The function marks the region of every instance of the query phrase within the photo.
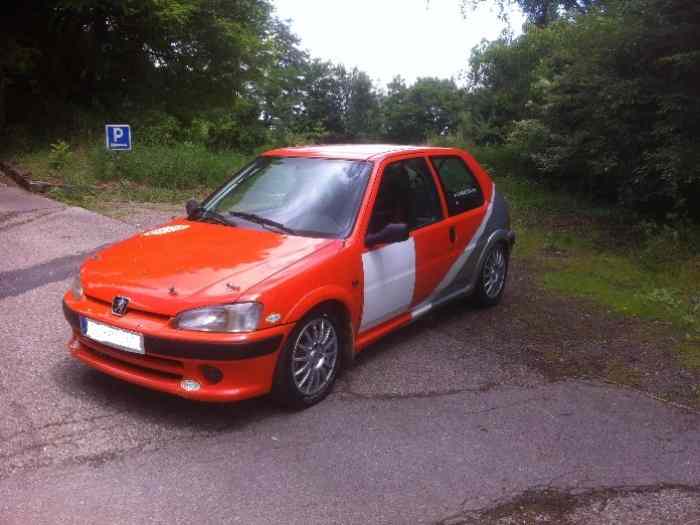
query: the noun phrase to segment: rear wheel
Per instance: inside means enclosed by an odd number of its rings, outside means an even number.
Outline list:
[[[336,378],[340,365],[342,343],[339,323],[329,311],[319,309],[310,313],[299,322],[288,339],[277,366],[272,394],[276,401],[291,408],[302,409],[316,404],[328,395]]]
[[[502,297],[505,287],[508,272],[509,260],[509,254],[508,249],[504,243],[499,242],[490,248],[486,254],[479,275],[474,296],[477,303],[483,307],[493,306],[499,303]]]

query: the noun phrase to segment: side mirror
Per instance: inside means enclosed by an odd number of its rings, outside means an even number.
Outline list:
[[[186,206],[186,212],[188,217],[192,216],[192,215],[200,206],[199,202],[195,199],[191,199],[187,201]]]
[[[389,223],[382,229],[379,232],[367,234],[365,241],[366,246],[370,248],[382,244],[388,244],[400,242],[407,240],[409,237],[409,229],[407,224],[403,223]]]

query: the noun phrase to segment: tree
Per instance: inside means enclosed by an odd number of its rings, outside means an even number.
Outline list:
[[[318,60],[313,60],[306,65],[303,74],[301,93],[299,104],[300,109],[297,129],[304,131],[323,130],[327,133],[326,139],[330,141],[351,141],[372,138],[378,135],[381,129],[379,105],[379,97],[368,75],[356,68],[348,71],[344,66]]]
[[[530,23],[543,27],[557,20],[578,14],[589,12],[592,8],[603,4],[603,0],[493,0],[498,7],[501,18],[507,18],[506,14],[509,7],[516,5],[521,8]],[[493,1],[491,0],[461,0],[463,11],[466,12],[474,9],[481,4]]]
[[[467,93],[466,103],[474,121],[481,123],[481,131],[477,129],[473,139],[480,143],[498,144],[503,142],[513,122],[530,116],[530,111],[537,93],[538,80],[549,73],[543,68],[543,63],[553,46],[553,35],[549,32],[532,28],[524,37],[514,39],[506,35],[492,42],[483,42],[472,50],[467,78]]]
[[[407,86],[404,80],[400,77],[396,77],[388,86],[388,93],[384,102],[384,112],[387,136],[390,140],[407,143],[419,143],[425,141],[429,135],[444,135],[453,130],[458,120],[463,101],[462,93],[452,80],[432,78],[419,78],[412,86]]]
[[[274,18],[265,34],[266,51],[263,55],[263,63],[259,80],[252,86],[259,103],[262,119],[266,126],[277,131],[291,130],[298,131],[300,116],[303,110],[302,100],[306,83],[305,77],[310,59],[308,53],[300,49],[298,37],[292,33],[288,25]]]
[[[355,140],[365,140],[380,136],[382,132],[379,97],[369,76],[364,72],[354,68],[351,72],[346,72],[343,77],[344,109],[344,122],[347,135]]]
[[[499,131],[499,140],[506,140],[511,150],[517,152],[525,168],[534,168],[540,177],[662,217],[669,212],[693,214],[700,219],[698,208],[691,204],[700,200],[700,158],[696,138],[700,132],[700,6],[692,0],[621,0],[569,18],[562,18],[543,27],[531,26],[517,39],[501,39],[474,49],[467,102],[472,114],[493,124]]]
[[[0,50],[2,58],[2,76],[13,88],[7,90],[8,106],[17,109],[12,118],[24,118],[26,111],[38,107],[45,115],[61,104],[70,104],[97,107],[121,107],[125,104],[165,108],[174,113],[191,113],[201,107],[228,103],[243,91],[247,82],[258,79],[266,50],[265,29],[270,19],[271,6],[266,0],[78,0],[30,0],[5,2],[0,9]]]

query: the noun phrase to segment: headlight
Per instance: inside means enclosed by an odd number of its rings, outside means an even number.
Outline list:
[[[79,272],[74,278],[71,285],[71,290],[73,297],[77,300],[83,299],[83,290]]]
[[[177,315],[173,322],[173,327],[184,330],[215,332],[249,332],[257,329],[262,309],[262,303],[239,303],[227,305],[199,308],[183,312]]]

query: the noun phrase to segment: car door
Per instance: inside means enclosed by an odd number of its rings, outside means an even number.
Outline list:
[[[451,261],[450,268],[429,298],[433,303],[462,292],[468,287],[476,270],[476,241],[487,210],[485,199],[485,192],[463,158],[457,155],[430,155],[430,162],[438,178],[446,202],[448,218],[444,221],[448,225],[452,242],[449,247]]]
[[[379,189],[370,217],[367,233],[376,233],[388,224],[403,223],[408,225],[410,232],[408,240],[365,249],[363,256],[364,283],[363,312],[360,331],[369,329],[410,310],[425,300],[438,284],[450,266],[449,227],[444,221],[444,211],[435,179],[424,157],[414,157],[391,162],[383,167]]]

